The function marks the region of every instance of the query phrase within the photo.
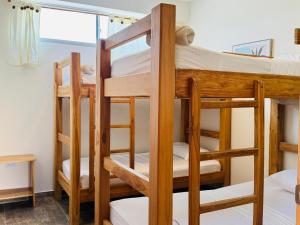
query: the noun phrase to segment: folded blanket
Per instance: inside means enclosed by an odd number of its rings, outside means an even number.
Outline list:
[[[86,75],[93,75],[95,72],[95,70],[93,66],[89,65],[82,65],[81,68],[81,72]]]
[[[186,46],[192,44],[195,35],[194,31],[191,27],[187,26],[176,26],[176,44],[180,45],[184,45]],[[146,41],[149,46],[150,46],[151,40],[151,36],[149,33],[146,38]]]

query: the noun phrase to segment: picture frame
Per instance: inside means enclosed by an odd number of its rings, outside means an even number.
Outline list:
[[[272,58],[273,56],[273,39],[264,39],[266,40],[262,40],[245,43],[241,44],[233,45],[232,50],[233,53],[237,54],[248,55],[252,55],[260,57],[267,57]]]

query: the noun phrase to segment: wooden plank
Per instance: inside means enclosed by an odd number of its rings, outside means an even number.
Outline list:
[[[58,86],[57,89],[57,97],[70,97],[71,93],[71,89],[70,86]]]
[[[104,158],[110,155],[110,120],[111,122],[110,113],[110,98],[104,96],[104,80],[111,76],[110,59],[110,51],[105,50],[105,41],[102,40],[97,43],[97,72],[96,95],[96,137],[95,160],[95,225],[102,225],[104,220],[109,220],[110,212],[110,175],[108,171],[104,168]]]
[[[150,115],[150,187],[149,208],[149,225],[171,225],[172,223],[173,173],[173,131],[175,87],[175,25],[175,19],[176,9],[174,5],[160,4],[151,11],[151,29],[152,33],[151,44],[151,79],[148,87],[151,86]]]
[[[201,157],[199,149],[200,149],[200,112],[201,102],[200,93],[198,87],[198,83],[191,80],[191,87],[190,112],[190,117],[189,115],[190,121],[191,131],[189,137],[189,196],[189,225],[200,225],[199,218],[199,212],[198,210],[200,202],[200,195],[199,191],[200,187],[200,177],[201,179],[200,170],[200,159]]]
[[[31,197],[33,196],[32,192],[32,188],[30,187],[26,187],[28,188],[20,188],[14,189],[0,190],[0,201],[16,199],[18,198]]]
[[[105,92],[105,96],[115,97],[126,96],[150,96],[151,75],[147,73],[148,74],[142,74],[123,77],[117,77],[105,79],[105,86],[104,84]]]
[[[70,197],[70,182],[66,176],[64,175],[62,171],[58,171],[58,181],[60,185],[65,191]]]
[[[131,103],[131,100],[129,99],[113,99],[112,98],[111,103],[118,104],[127,104]]]
[[[26,155],[14,155],[4,156],[0,156],[0,164],[15,163],[20,163],[34,161],[36,160],[36,157],[34,155],[30,154]]]
[[[133,40],[150,32],[151,26],[151,16],[148,15],[130,26],[129,26],[121,31],[107,38],[105,44],[105,49],[108,50],[115,48],[132,40]]]
[[[115,125],[110,125],[110,128],[131,128],[131,125],[129,124],[113,124]]]
[[[135,101],[134,97],[131,97],[130,100],[130,160],[129,164],[130,168],[134,169],[135,167]]]
[[[255,110],[255,147],[258,148],[258,154],[254,156],[254,194],[257,198],[257,200],[253,206],[253,225],[259,225],[263,224],[263,200],[264,194],[263,196],[264,188],[264,97],[265,99],[264,92],[264,86],[263,82],[259,81],[255,81],[255,99],[258,103],[258,107]]]
[[[29,182],[32,194],[32,204],[34,208],[36,204],[35,197],[35,161],[30,161],[29,166]]]
[[[70,145],[70,137],[67,136],[61,133],[58,133],[58,135],[57,140],[62,143],[66,145]]]
[[[123,149],[111,149],[110,152],[111,150],[111,154],[120,153],[129,153],[130,152],[130,148],[125,148]]]
[[[108,157],[107,156],[104,160],[104,165],[105,169],[112,173],[119,178],[138,191],[146,196],[149,196],[149,183],[148,178],[144,176],[139,174],[133,170],[113,160]]]
[[[282,170],[283,166],[283,153],[279,151],[280,149],[280,142],[283,141],[284,121],[285,106],[278,103],[278,100],[271,99],[270,121],[269,148],[269,174],[271,175],[278,172]]]
[[[216,139],[219,139],[220,133],[218,131],[214,131],[201,129],[200,134],[201,136],[208,137]]]
[[[55,148],[54,169],[54,196],[57,201],[61,200],[61,186],[59,185],[58,176],[58,172],[62,170],[62,144],[58,139],[58,133],[62,133],[62,100],[59,96],[59,92],[58,88],[62,85],[62,71],[59,67],[57,63],[55,63],[54,66],[54,81],[55,79],[54,87],[54,91],[55,117],[54,125],[55,129]]]
[[[219,210],[235,207],[256,202],[256,198],[257,199],[255,195],[249,195],[249,196],[233,198],[234,199],[229,199],[217,201],[209,203],[201,204],[199,210],[200,214],[202,214]]]
[[[189,95],[189,79],[194,78],[201,79],[201,91],[203,95],[202,97],[208,97],[221,98],[225,97],[230,98],[250,98],[254,96],[253,85],[253,81],[260,80],[264,82],[265,90],[265,98],[298,98],[300,91],[300,77],[295,76],[263,74],[245,73],[235,72],[213,71],[197,70],[181,69],[176,71],[176,96],[180,98],[187,98]]]
[[[94,174],[94,170],[95,148],[95,89],[93,88],[90,89],[89,102],[89,191],[92,192],[94,191],[94,182],[95,178]]]
[[[299,143],[298,145],[298,151],[297,168],[297,185],[300,185],[300,145]],[[299,142],[300,140],[300,94],[298,100],[299,101],[298,114],[298,144]],[[300,225],[300,206],[298,203],[296,206],[296,225]],[[296,192],[295,194],[300,194]]]
[[[204,109],[225,108],[244,108],[255,107],[257,106],[257,102],[252,100],[244,100],[242,101],[202,101],[201,104],[201,108]]]
[[[226,158],[242,157],[246,156],[257,155],[258,151],[258,149],[256,148],[240,148],[242,149],[237,149],[221,151],[207,152],[199,154],[201,155],[201,161],[212,160]]]
[[[232,113],[232,109],[228,108],[223,108],[221,109],[220,110],[220,122],[219,143],[219,150],[220,152],[225,151],[229,149],[231,149],[231,131]],[[221,165],[224,172],[224,185],[226,186],[230,185],[231,181],[231,160],[230,158],[227,158],[220,160]],[[230,101],[230,99],[226,99],[226,101]]]
[[[279,150],[281,151],[285,151],[298,154],[298,145],[292,144],[290,144],[286,142],[280,142]]]
[[[103,225],[112,225],[112,223],[110,221],[106,220],[104,220],[103,223]]]
[[[80,219],[80,168],[81,146],[81,87],[80,89],[81,81],[80,54],[79,53],[71,53],[71,86],[70,109],[70,171],[71,179],[70,184],[69,207],[69,218],[70,224],[75,225],[79,225]]]
[[[189,100],[187,99],[181,99],[181,109],[180,132],[180,140],[183,142],[188,142],[189,136],[188,138],[189,126]]]

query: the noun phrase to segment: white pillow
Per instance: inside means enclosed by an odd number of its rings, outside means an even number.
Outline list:
[[[173,145],[173,154],[177,156],[186,160],[190,159],[189,158],[189,144],[182,142],[175,142]],[[200,150],[200,152],[208,152],[210,151],[206,149],[201,147]]]
[[[276,182],[281,188],[289,192],[294,193],[295,193],[295,188],[297,184],[297,171],[292,169],[290,170],[285,170],[274,174],[269,177]]]

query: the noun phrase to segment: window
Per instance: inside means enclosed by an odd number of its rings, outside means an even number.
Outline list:
[[[96,43],[97,31],[97,17],[96,15],[74,12],[60,10],[50,9],[43,8],[41,12],[40,27],[40,37],[46,39],[50,39],[67,41],[87,43],[94,44]]]

